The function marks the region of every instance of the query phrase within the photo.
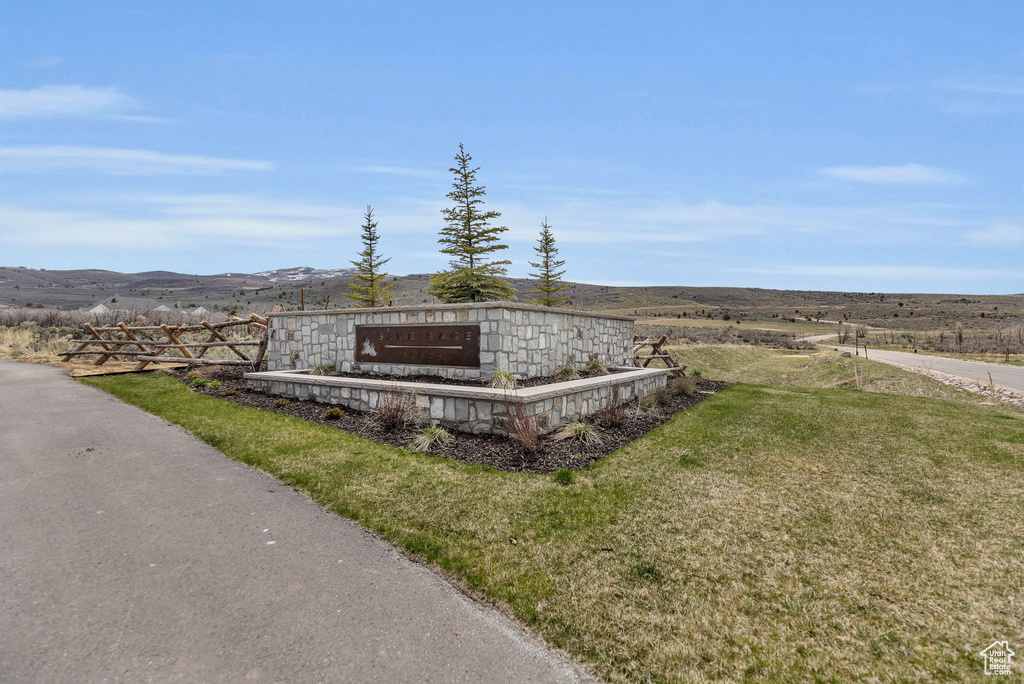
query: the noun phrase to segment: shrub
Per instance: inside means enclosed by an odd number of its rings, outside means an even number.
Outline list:
[[[601,408],[595,413],[595,417],[602,426],[613,428],[621,427],[625,422],[628,410],[626,405],[620,401],[619,388],[615,386],[612,391],[612,396],[608,404]]]
[[[608,370],[605,364],[598,359],[596,354],[591,354],[589,357],[589,361],[585,368],[586,371],[601,375],[608,374]]]
[[[214,380],[212,380],[207,383],[208,388],[212,390],[214,390],[220,388],[222,384],[220,381]]]
[[[642,408],[649,409],[657,405],[667,405],[671,399],[671,393],[668,388],[662,387],[663,388],[658,388],[646,396],[641,400],[640,405]]]
[[[324,418],[328,420],[338,420],[344,416],[344,412],[340,409],[336,407],[332,407],[327,409],[324,414]]]
[[[292,402],[285,398],[280,398],[274,401],[274,406],[280,408],[288,405]]]
[[[376,419],[385,430],[393,430],[413,424],[416,416],[413,397],[409,393],[389,392],[383,392],[378,402]]]
[[[191,381],[190,385],[195,388],[205,387],[211,384],[213,382],[206,378],[200,377],[196,377]]]
[[[586,444],[598,444],[602,441],[601,437],[590,423],[584,420],[577,420],[563,425],[555,434],[555,438],[559,440],[573,439],[578,440]]]
[[[670,390],[674,393],[678,395],[693,396],[696,392],[697,380],[692,377],[681,377],[673,380],[670,384]]]
[[[517,384],[516,378],[508,371],[499,370],[494,372],[489,383],[490,387],[505,390],[511,390],[516,388]]]
[[[538,452],[542,448],[540,424],[536,417],[529,414],[521,402],[505,401],[506,412],[506,427],[510,436],[521,444],[530,452]]]
[[[556,375],[563,378],[573,379],[579,377],[579,373],[574,366],[566,365],[557,371]]]
[[[572,470],[566,468],[562,468],[552,474],[552,478],[554,482],[562,486],[568,486],[572,484],[575,476]]]
[[[453,437],[449,431],[440,425],[430,425],[423,428],[412,444],[417,451],[427,452],[436,445],[445,445],[452,441]]]

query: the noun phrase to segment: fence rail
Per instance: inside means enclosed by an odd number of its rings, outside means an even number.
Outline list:
[[[673,377],[684,377],[687,366],[680,366],[663,347],[668,342],[668,336],[663,334],[660,338],[656,339],[634,335],[633,342],[634,366],[646,368],[655,360],[659,360],[670,370]]]
[[[268,320],[252,313],[248,319],[233,317],[223,322],[212,324],[206,321],[193,325],[158,325],[130,326],[122,322],[114,326],[94,327],[87,322],[83,327],[91,337],[71,340],[77,347],[61,356],[65,363],[75,357],[98,356],[95,365],[99,366],[111,359],[139,360],[138,371],[146,368],[149,364],[168,363],[203,365],[250,365],[257,370],[266,352]],[[239,358],[217,359],[203,358],[210,349],[227,349]],[[253,339],[229,339],[224,332],[246,328]],[[206,335],[210,336],[204,340],[189,339],[185,336]],[[244,347],[258,347],[252,355],[242,351]],[[176,350],[181,356],[163,355],[170,350]]]

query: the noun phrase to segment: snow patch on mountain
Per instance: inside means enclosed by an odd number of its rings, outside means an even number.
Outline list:
[[[341,277],[356,272],[356,268],[330,269],[317,269],[309,267],[294,267],[254,273],[254,276],[265,278],[272,282],[298,282],[322,280]]]

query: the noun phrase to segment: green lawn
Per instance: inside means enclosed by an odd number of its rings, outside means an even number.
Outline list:
[[[233,458],[263,469],[457,577],[468,588],[490,599],[612,682],[918,680],[982,679],[979,651],[997,638],[1024,645],[1024,411],[963,401],[833,389],[810,389],[829,362],[796,370],[785,365],[803,360],[781,362],[783,373],[795,387],[734,385],[560,486],[549,476],[504,473],[398,450],[291,417],[260,412],[201,395],[160,374],[91,378],[86,381],[181,426]],[[777,370],[780,362],[764,358],[746,365]],[[715,368],[705,354],[706,377]]]

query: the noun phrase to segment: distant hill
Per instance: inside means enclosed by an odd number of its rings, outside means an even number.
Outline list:
[[[255,277],[263,277],[272,282],[302,282],[322,280],[341,277],[356,272],[356,268],[330,269],[316,269],[309,267],[297,267],[254,273]]]
[[[990,328],[1024,324],[1024,295],[983,296],[979,295],[904,293],[864,293],[683,286],[621,287],[572,283],[567,293],[576,308],[604,311],[647,319],[673,320],[678,326],[697,319],[715,319],[739,325],[746,321],[811,320],[845,320],[896,329],[933,329],[961,322],[968,326]],[[279,306],[285,310],[298,309],[304,295],[307,309],[347,307],[351,269],[284,268],[250,274],[240,273],[197,275],[158,271],[127,274],[95,269],[61,271],[0,266],[0,306],[87,309],[112,297],[140,299],[193,308],[202,306],[210,310],[267,311]],[[388,276],[395,285],[393,303],[400,306],[433,302],[426,290],[430,274]],[[529,300],[534,280],[510,279],[520,300]]]

